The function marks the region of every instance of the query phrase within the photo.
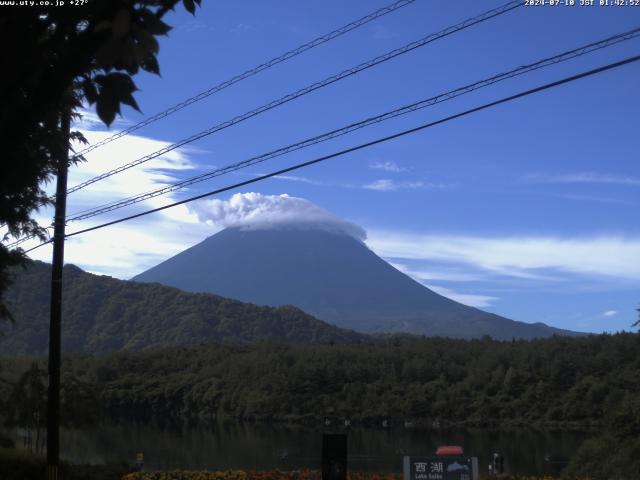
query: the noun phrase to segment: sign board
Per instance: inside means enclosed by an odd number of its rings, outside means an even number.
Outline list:
[[[404,480],[479,480],[479,475],[477,458],[460,457],[456,456],[422,457],[411,457],[405,456],[403,468],[404,474]]]

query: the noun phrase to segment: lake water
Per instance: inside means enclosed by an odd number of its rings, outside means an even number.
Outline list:
[[[99,427],[61,431],[61,457],[79,463],[99,463],[124,461],[134,464],[138,452],[144,453],[144,469],[271,469],[278,468],[284,470],[302,468],[320,469],[321,459],[322,430],[301,427],[224,423],[206,427],[180,426],[160,426],[156,424],[136,425],[128,423],[110,423]],[[565,462],[587,436],[585,432],[561,431],[512,430],[502,431],[447,429],[429,430],[397,429],[380,430],[356,428],[348,430],[348,468],[355,471],[402,472],[402,455],[424,456],[432,454],[438,446],[447,444],[462,445],[467,455],[479,457],[480,471],[485,474],[492,452],[500,452],[505,458],[505,467],[508,472],[526,475],[557,474]],[[285,451],[287,459],[280,458]]]

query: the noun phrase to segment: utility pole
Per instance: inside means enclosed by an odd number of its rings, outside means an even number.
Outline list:
[[[48,370],[49,374],[47,424],[47,480],[59,480],[58,470],[59,464],[60,392],[61,337],[62,295],[62,277],[64,258],[67,176],[68,168],[68,149],[70,126],[70,109],[65,105],[60,120],[60,126],[63,136],[63,144],[57,153],[58,166],[55,205],[51,293],[50,316],[49,355]]]

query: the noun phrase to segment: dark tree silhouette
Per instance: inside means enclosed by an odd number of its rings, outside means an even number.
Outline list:
[[[67,136],[59,127],[62,112],[69,111],[74,114],[82,103],[95,104],[98,115],[108,125],[112,123],[122,104],[139,109],[133,94],[137,89],[132,78],[140,69],[159,74],[157,37],[168,34],[170,27],[162,19],[180,0],[90,0],[81,5],[49,6],[5,6],[0,9],[0,63],[3,67],[0,79],[0,143],[2,147],[2,160],[0,164],[0,223],[8,229],[4,239],[33,235],[43,239],[46,233],[31,216],[36,208],[50,203],[42,187],[54,177],[57,167],[56,153],[66,148]],[[0,318],[11,317],[1,298],[10,282],[10,268],[24,263],[26,258],[22,251],[12,251],[0,244]],[[202,0],[182,0],[184,7],[193,14]],[[71,134],[71,139],[83,140],[78,132]],[[82,161],[81,156],[72,161]]]

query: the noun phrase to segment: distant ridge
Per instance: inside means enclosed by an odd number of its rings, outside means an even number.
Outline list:
[[[244,344],[257,342],[354,343],[367,340],[366,336],[329,325],[292,306],[285,306],[276,308],[252,305],[214,295],[187,293],[172,287],[139,283],[90,274],[72,265],[64,267],[63,323],[63,351],[99,353],[116,350],[136,350],[175,345],[185,346],[212,343]],[[8,305],[15,318],[15,324],[0,324],[0,353],[44,354],[48,347],[48,336],[51,265],[35,261],[24,270],[18,269],[13,284],[5,295]]]
[[[530,324],[509,319],[455,302],[434,292],[397,270],[366,247],[363,242],[345,233],[312,227],[307,223],[303,225],[278,225],[273,228],[230,227],[133,278],[137,281],[156,282],[193,292],[207,292],[258,304],[274,306],[292,304],[321,319],[341,327],[368,333],[381,332],[403,332],[432,336],[476,338],[486,335],[499,339],[548,337],[555,334],[574,335],[578,333],[551,327],[541,323]]]

